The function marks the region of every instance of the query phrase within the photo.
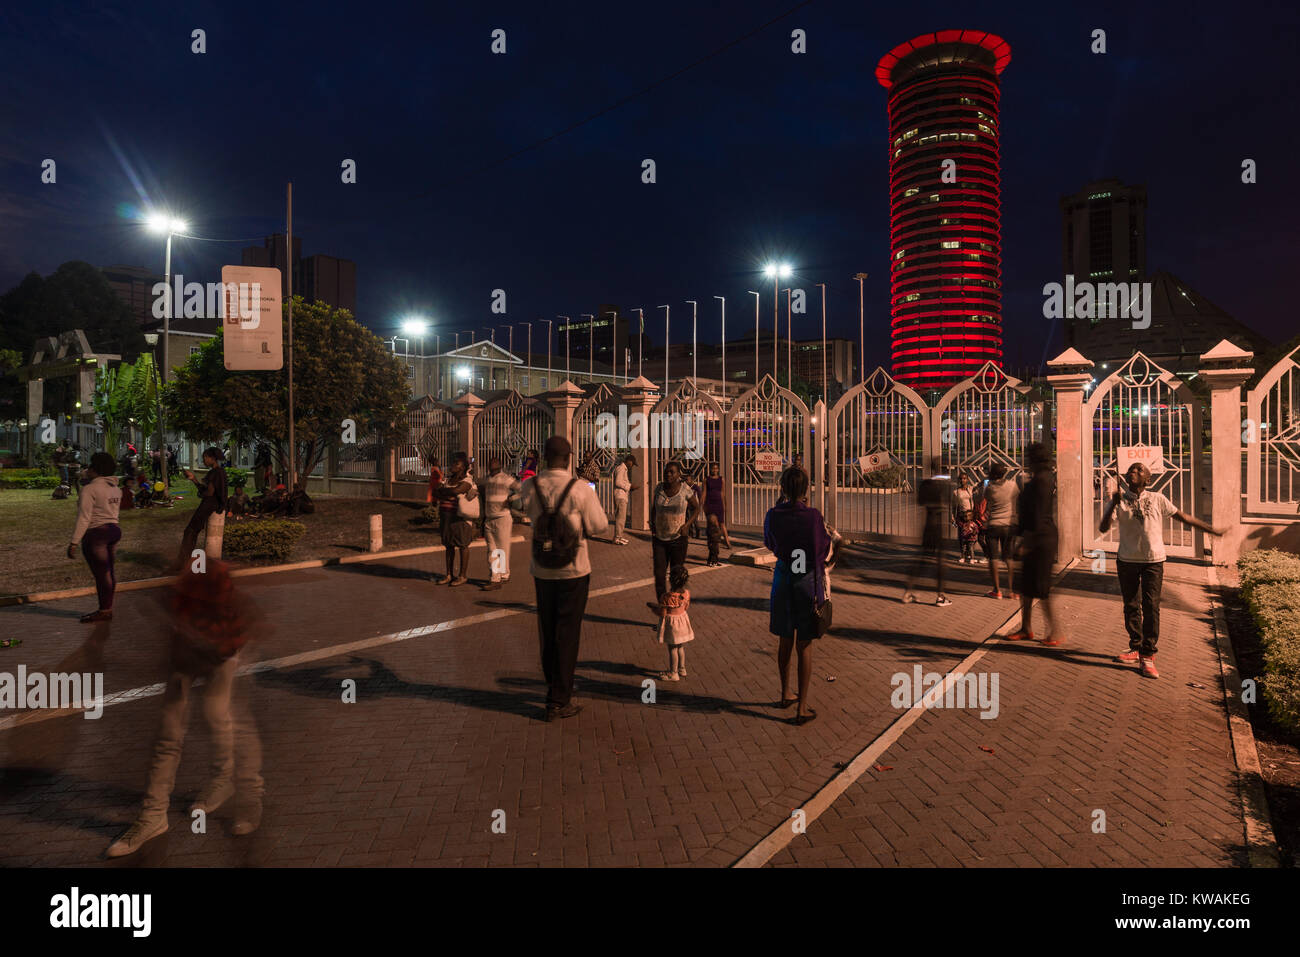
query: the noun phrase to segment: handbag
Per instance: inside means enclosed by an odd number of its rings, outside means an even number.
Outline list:
[[[473,499],[468,499],[464,494],[457,495],[457,519],[472,521],[479,519],[481,510],[480,505],[480,500],[478,496]]]
[[[816,636],[820,638],[828,633],[833,623],[833,600],[828,598],[819,605],[814,607],[815,618],[814,625]]]

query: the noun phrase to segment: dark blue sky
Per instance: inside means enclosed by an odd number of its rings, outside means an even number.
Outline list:
[[[601,301],[647,308],[649,333],[662,337],[661,303],[673,304],[673,339],[690,337],[689,298],[701,301],[703,337],[717,339],[717,295],[728,296],[729,329],[753,320],[751,288],[770,290],[754,271],[773,254],[796,264],[798,285],[828,282],[831,332],[857,338],[856,271],[867,271],[868,363],[888,362],[888,187],[886,95],[873,76],[880,55],[918,33],[949,28],[989,29],[1010,41],[1013,58],[1002,79],[1004,322],[1008,364],[1035,363],[1058,348],[1060,332],[1042,318],[1042,284],[1060,278],[1060,197],[1106,175],[1149,186],[1149,266],[1170,270],[1237,318],[1276,340],[1300,331],[1294,287],[1300,195],[1295,185],[1299,16],[1291,3],[1041,4],[811,2],[755,34],[757,28],[795,6],[794,0],[709,3],[246,4],[41,4],[38,10],[0,13],[0,217],[0,288],[71,259],[161,267],[162,243],[130,222],[131,207],[165,206],[186,217],[197,235],[247,242],[177,241],[174,269],[205,282],[266,233],[283,229],[285,182],[295,183],[295,230],[305,249],[356,260],[360,318],[382,335],[407,311],[422,311],[447,332],[491,325],[490,291],[505,288],[511,321],[593,312]],[[706,56],[706,61],[583,125],[501,162]],[[40,184],[40,163],[58,161],[58,184]],[[340,162],[357,160],[358,184],[340,183]],[[494,28],[507,30],[507,55],[489,53]],[[790,53],[790,31],[806,30],[808,53]],[[1090,34],[1105,28],[1109,53],[1091,54]],[[1244,158],[1258,162],[1258,184],[1239,181]],[[192,29],[206,29],[207,53],[190,53]],[[658,183],[641,184],[641,161],[656,160]],[[810,301],[808,335],[820,320]]]

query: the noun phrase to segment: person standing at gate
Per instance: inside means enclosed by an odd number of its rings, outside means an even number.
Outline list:
[[[479,516],[478,494],[469,472],[469,460],[466,452],[455,452],[444,482],[437,492],[439,506],[441,539],[445,549],[447,574],[435,583],[457,587],[468,583],[468,548],[475,538],[474,522]],[[461,570],[457,576],[455,560],[459,553]]]
[[[1055,518],[1055,498],[1056,486],[1053,460],[1047,446],[1039,441],[1026,448],[1026,463],[1030,476],[1019,496],[1019,521],[1021,566],[1018,589],[1021,601],[1021,628],[1005,638],[1010,641],[1036,639],[1032,627],[1033,600],[1040,599],[1047,630],[1040,643],[1047,646],[1059,646],[1065,639],[1059,628],[1059,619],[1051,597],[1052,573],[1057,551],[1058,533]]]
[[[625,537],[625,532],[628,513],[630,492],[641,487],[630,483],[630,470],[637,465],[635,455],[629,454],[618,463],[613,472],[614,506],[614,530],[612,544],[623,545],[631,544]]]
[[[1005,568],[1007,584],[1007,597],[1015,599],[1012,580],[1012,562],[1014,538],[1014,526],[1020,489],[1018,484],[1008,477],[1008,468],[1003,462],[993,462],[989,470],[989,480],[982,499],[985,512],[985,537],[988,547],[989,569],[992,589],[985,597],[1002,598],[1003,594],[1000,585],[999,560]]]
[[[725,523],[724,484],[721,474],[719,462],[710,463],[708,476],[704,484],[704,511],[708,525],[708,565],[721,565],[719,558],[719,545],[724,543],[729,550],[731,546]]]
[[[664,465],[662,482],[657,485],[651,498],[650,523],[653,532],[652,543],[656,601],[646,603],[657,615],[660,609],[659,596],[667,594],[669,587],[669,572],[671,568],[684,566],[688,545],[689,530],[701,510],[701,503],[683,480],[681,465],[673,460]]]
[[[951,495],[951,478],[943,469],[941,458],[935,457],[931,462],[931,477],[923,480],[918,490],[918,504],[924,511],[921,553],[906,580],[902,599],[903,603],[914,603],[918,600],[913,592],[913,584],[922,576],[928,556],[934,559],[936,586],[936,606],[943,607],[953,604],[944,593],[944,572],[945,566],[944,543],[946,515],[950,507]]]
[[[183,475],[194,484],[199,494],[199,503],[184,530],[181,547],[177,562],[178,567],[183,567],[191,558],[199,532],[205,529],[210,516],[219,512],[224,513],[227,505],[227,476],[221,464],[222,452],[215,447],[208,447],[202,454],[203,462],[209,469],[201,484],[191,469],[185,469]]]
[[[547,688],[545,720],[569,718],[583,709],[573,699],[574,677],[590,581],[587,539],[606,530],[607,520],[596,493],[586,483],[570,474],[571,445],[565,437],[553,435],[545,441],[545,469],[523,485],[521,496],[533,526],[531,572],[534,577],[542,666]]]
[[[79,545],[96,582],[98,610],[79,618],[82,623],[111,620],[116,584],[114,565],[116,547],[122,536],[118,522],[121,497],[126,493],[119,488],[114,457],[106,451],[93,454],[78,497],[78,516],[67,552],[68,558],[74,558]]]
[[[1152,474],[1142,463],[1134,463],[1126,474],[1127,492],[1116,491],[1107,503],[1099,527],[1103,534],[1109,530],[1113,518],[1118,520],[1119,536],[1117,571],[1122,595],[1125,624],[1129,639],[1129,650],[1117,656],[1116,661],[1130,664],[1137,661],[1142,675],[1153,679],[1159,677],[1155,664],[1160,622],[1160,607],[1166,552],[1163,537],[1165,519],[1172,518],[1216,536],[1223,532],[1181,511],[1165,494],[1147,490]]]
[[[503,470],[500,457],[494,456],[489,459],[489,475],[484,483],[484,534],[488,551],[490,579],[484,590],[497,590],[510,580],[510,555],[513,520],[511,506],[521,487],[519,480]]]

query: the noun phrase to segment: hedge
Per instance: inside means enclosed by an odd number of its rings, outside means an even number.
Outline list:
[[[12,470],[8,470],[0,475],[0,489],[54,489],[61,483],[58,476],[39,474],[27,476],[17,476],[12,474]],[[26,471],[37,471],[35,470],[22,470]]]
[[[1243,596],[1252,615],[1259,633],[1265,673],[1260,683],[1269,714],[1281,726],[1293,731],[1300,731],[1300,625],[1300,557],[1268,548],[1249,553],[1239,560]]]
[[[229,522],[225,525],[223,541],[223,555],[227,557],[267,557],[278,560],[286,560],[307,528],[302,523],[288,519],[266,518],[235,522]]]

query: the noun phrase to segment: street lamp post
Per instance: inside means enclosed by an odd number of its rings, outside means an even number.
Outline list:
[[[153,232],[166,234],[164,279],[165,311],[162,343],[163,347],[163,368],[161,375],[164,383],[169,365],[170,320],[173,316],[174,300],[171,279],[171,261],[172,239],[174,234],[183,234],[187,227],[184,221],[156,212],[147,219],[147,227]],[[159,410],[159,426],[160,436],[165,436],[160,405]],[[164,468],[164,489],[169,490],[170,475]]]
[[[726,338],[725,315],[726,300],[725,296],[721,296],[715,295],[713,298],[721,300],[721,323],[722,345],[722,359],[721,374],[723,385],[723,394],[726,395]]]
[[[589,329],[589,382],[594,378],[594,320],[595,316],[591,314],[580,314],[580,317],[588,319]]]
[[[663,305],[658,308],[665,308],[665,342],[664,346],[665,382],[664,396],[667,397],[669,385],[669,329],[670,305]]]
[[[415,336],[417,342],[418,356],[421,360],[417,367],[419,370],[417,382],[417,389],[427,389],[427,378],[423,364],[423,340],[428,331],[428,324],[426,320],[416,317],[412,317],[403,320],[401,330],[409,336]]]
[[[825,282],[814,284],[821,287],[822,291],[822,335],[821,348],[822,370],[822,399],[829,404],[828,395],[828,387],[826,357],[826,285]]]
[[[692,305],[693,309],[692,322],[692,377],[693,385],[697,386],[698,370],[698,364],[697,355],[698,351],[697,342],[697,318],[698,302],[689,300],[685,303]]]
[[[516,323],[526,325],[528,330],[527,337],[526,368],[529,368],[529,387],[533,388],[534,386],[531,362],[532,364],[531,322]]]
[[[611,311],[602,315],[610,317],[612,333],[611,354],[611,385],[615,384],[617,376],[617,320],[618,316],[616,311]],[[626,381],[626,360],[625,362],[625,383]]]
[[[567,322],[564,327],[565,335],[566,363],[566,381],[571,379],[570,348],[570,334],[572,321],[570,316],[558,315],[557,319],[563,319]]]
[[[553,320],[543,319],[538,322],[544,322],[548,325],[547,338],[547,374],[546,385],[549,392],[551,388],[550,380],[552,376],[551,370],[552,366],[552,340]]]
[[[864,349],[865,345],[864,327],[864,303],[863,282],[869,275],[864,272],[859,272],[853,276],[859,282],[860,300],[860,348],[858,361],[860,370],[860,382],[865,383]]]
[[[792,389],[793,385],[792,352],[792,312],[791,308],[792,300],[792,289],[788,287],[785,291],[787,292],[787,387]]]
[[[644,317],[642,308],[638,308],[634,310],[638,313],[639,321],[638,346],[638,378],[642,377],[642,362],[644,329]]]
[[[756,386],[758,381],[759,357],[759,340],[760,324],[759,320],[760,310],[760,293],[756,291],[746,291],[755,296],[755,359],[753,376],[753,380]]]
[[[156,346],[159,338],[157,333],[145,333],[145,339],[151,350],[155,389],[157,424],[157,441],[156,450],[159,456],[160,470],[163,476],[163,487],[165,491],[168,487],[168,462],[164,451],[165,447],[163,440],[161,394],[157,376],[157,353]]]
[[[779,333],[779,281],[783,278],[789,278],[792,273],[792,267],[786,263],[779,264],[771,263],[766,266],[764,271],[766,276],[774,279],[774,316],[773,375],[779,385],[779,364],[778,355]]]

